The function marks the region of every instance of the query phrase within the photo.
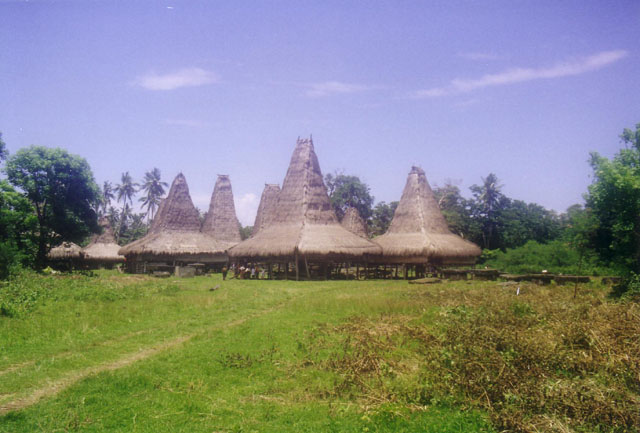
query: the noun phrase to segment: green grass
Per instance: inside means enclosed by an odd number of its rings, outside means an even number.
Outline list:
[[[581,287],[579,300],[571,300],[573,288],[523,286],[520,297],[494,282],[476,283],[461,282],[412,287],[404,281],[337,281],[317,282],[221,280],[218,276],[163,280],[104,271],[95,276],[25,276],[0,288],[0,300],[12,314],[0,315],[0,408],[14,403],[25,407],[0,415],[0,432],[56,431],[315,432],[368,432],[387,431],[464,432],[538,429],[546,432],[565,425],[584,431],[622,431],[638,419],[626,414],[638,400],[637,378],[621,370],[638,357],[624,358],[619,346],[634,350],[638,309],[631,303],[611,303],[605,300],[606,289],[595,286]],[[576,386],[588,394],[608,390],[606,395],[625,399],[629,404],[607,404],[594,416],[569,411],[583,408],[571,400],[571,408],[558,404],[550,392],[546,408],[531,403],[541,395],[527,389],[540,377],[523,374],[520,381],[515,373],[537,363],[547,381],[562,398],[572,398]],[[627,314],[622,329],[585,335],[582,328],[569,329],[564,339],[553,335],[562,316],[575,323],[580,316],[603,327],[616,314]],[[26,302],[8,287],[11,283],[36,292]],[[587,355],[594,363],[574,364]],[[584,335],[598,342],[584,343]],[[610,333],[618,346],[607,340]]]

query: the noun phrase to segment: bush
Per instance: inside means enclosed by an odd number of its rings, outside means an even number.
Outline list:
[[[638,302],[640,299],[640,274],[631,273],[628,277],[624,278],[621,282],[613,287],[610,295],[614,298],[626,299]]]
[[[486,259],[484,265],[506,272],[517,273],[538,273],[545,269],[551,273],[573,274],[604,275],[616,274],[615,270],[600,264],[593,253],[589,252],[581,257],[579,252],[574,249],[567,243],[560,240],[556,240],[548,243],[542,244],[535,241],[530,241],[518,248],[508,249],[504,252],[497,250],[485,250],[482,257]]]

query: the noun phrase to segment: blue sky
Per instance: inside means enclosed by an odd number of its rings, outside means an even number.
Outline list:
[[[264,183],[282,183],[297,136],[312,134],[323,173],[341,170],[365,180],[377,201],[398,201],[411,165],[422,165],[432,186],[451,180],[468,196],[468,187],[493,171],[501,179],[504,194],[560,211],[580,202],[590,180],[589,151],[611,156],[620,148],[619,133],[640,122],[640,2],[636,1],[369,1],[276,1],[224,2],[164,0],[160,1],[31,1],[0,1],[0,129],[11,153],[30,144],[64,148],[87,159],[99,184],[106,180],[116,183],[126,170],[139,180],[150,169],[157,166],[169,183],[179,171],[185,173],[196,206],[206,210],[217,174],[230,174],[239,218],[244,225],[252,224]]]

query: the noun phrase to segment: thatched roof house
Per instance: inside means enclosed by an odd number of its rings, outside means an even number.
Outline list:
[[[209,210],[203,223],[201,231],[211,236],[217,240],[230,242],[235,244],[241,242],[240,225],[236,215],[232,189],[229,177],[228,175],[218,175],[218,176],[211,199]]]
[[[160,206],[149,231],[146,236],[121,248],[119,253],[125,256],[130,271],[139,271],[131,267],[131,262],[145,262],[188,263],[199,262],[203,263],[222,262],[227,260],[226,251],[233,243],[217,240],[211,236],[200,231],[200,223],[199,214],[191,199],[185,177],[180,173],[175,178],[167,196]]]
[[[341,222],[342,227],[359,236],[364,238],[368,238],[368,232],[366,224],[355,207],[349,207],[346,211],[344,216]]]
[[[474,244],[461,238],[450,231],[446,221],[440,210],[422,169],[418,167],[412,167],[400,201],[395,211],[390,227],[384,235],[374,238],[373,241],[382,247],[383,253],[382,261],[386,263],[429,263],[438,265],[459,264],[473,264],[481,252],[480,248]]]
[[[366,261],[369,255],[378,255],[382,252],[377,245],[346,230],[340,225],[331,205],[311,139],[298,139],[282,188],[278,196],[276,208],[271,223],[262,229],[254,236],[233,247],[229,252],[230,257],[267,260],[272,259],[297,260],[300,255],[307,261],[325,262],[335,260],[359,260]]]
[[[79,260],[83,258],[84,254],[81,247],[76,244],[72,242],[64,242],[58,246],[51,249],[47,256],[49,260],[56,261],[64,261]]]
[[[252,236],[254,236],[261,230],[270,224],[272,220],[276,209],[278,196],[280,192],[280,186],[277,184],[265,184],[264,190],[263,190],[252,232]]]
[[[124,262],[124,256],[119,254],[120,246],[116,243],[112,228],[111,228],[108,218],[104,217],[100,219],[99,224],[103,230],[101,234],[95,235],[89,244],[81,250],[84,252],[84,260],[89,263],[95,265],[112,265],[116,263]]]

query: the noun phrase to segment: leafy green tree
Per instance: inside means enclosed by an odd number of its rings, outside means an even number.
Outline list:
[[[473,202],[462,197],[459,188],[450,181],[446,181],[444,187],[434,186],[433,192],[440,209],[448,224],[451,231],[464,238],[471,239],[476,239],[481,236],[480,225],[472,218],[471,211],[473,206]]]
[[[89,165],[84,158],[70,154],[62,149],[33,146],[20,150],[8,159],[6,169],[9,182],[24,192],[34,208],[37,219],[37,245],[36,266],[44,265],[49,248],[63,240],[80,242],[91,233],[98,231],[97,217],[93,207],[100,201],[99,188],[95,182]]]
[[[248,239],[251,235],[253,231],[253,226],[242,226],[240,229],[241,239],[243,240]]]
[[[389,204],[381,200],[373,209],[373,214],[370,225],[370,232],[371,236],[376,236],[384,234],[388,229],[399,202],[397,201],[390,202]]]
[[[333,175],[327,173],[325,180],[332,205],[339,219],[343,218],[347,208],[352,207],[356,208],[363,220],[368,221],[372,215],[372,209],[374,198],[370,193],[369,187],[356,176],[340,174]]]
[[[494,173],[490,173],[486,178],[482,178],[482,185],[474,185],[470,187],[475,202],[472,211],[473,217],[480,226],[481,238],[475,241],[484,248],[493,249],[499,248],[500,244],[499,237],[499,219],[500,213],[507,203],[508,199],[501,192],[502,185],[500,185],[497,177]]]
[[[0,163],[8,157],[8,151],[6,148],[6,144],[2,139],[2,134],[0,131]]]
[[[0,180],[0,279],[7,277],[11,269],[16,266],[29,266],[33,264],[37,250],[37,222],[34,208],[27,198],[17,191],[5,180]]]
[[[597,153],[591,153],[590,163],[594,174],[593,182],[589,187],[587,198],[587,206],[591,211],[597,221],[597,225],[594,246],[601,257],[605,260],[621,266],[628,271],[640,273],[640,122],[635,130],[625,129],[620,137],[625,147],[618,152],[612,160],[601,156]]]
[[[140,189],[146,193],[145,197],[140,198],[140,202],[142,202],[142,206],[147,208],[147,216],[148,220],[153,219],[155,212],[161,201],[165,193],[165,188],[169,185],[165,182],[161,181],[161,171],[157,168],[153,168],[152,170],[145,173],[144,181]]]

